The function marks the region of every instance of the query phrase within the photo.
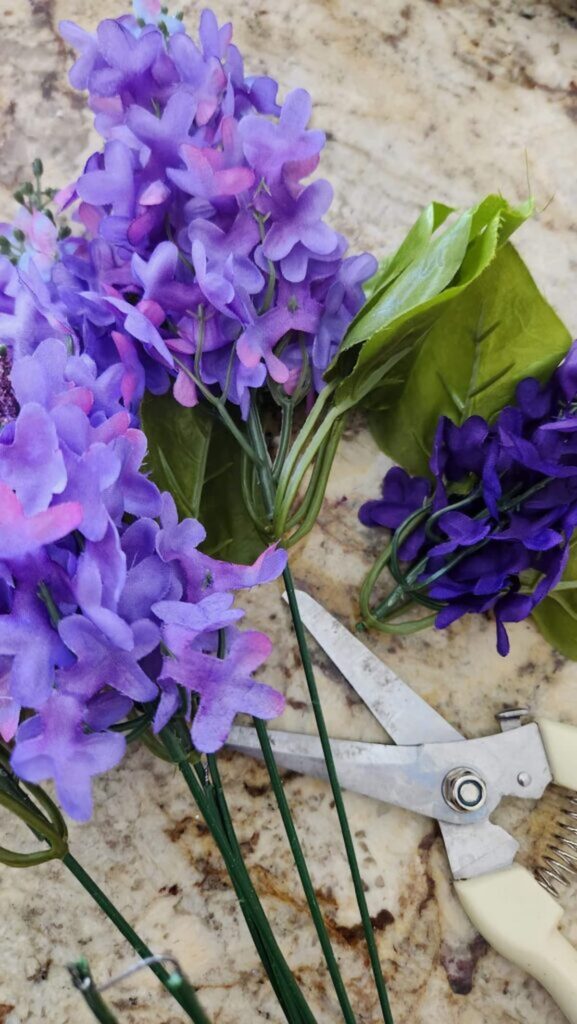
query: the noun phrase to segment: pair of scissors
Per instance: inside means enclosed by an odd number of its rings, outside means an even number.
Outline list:
[[[577,951],[558,929],[564,912],[552,894],[554,877],[575,859],[577,827],[557,868],[552,860],[540,883],[528,869],[515,861],[519,843],[505,829],[492,823],[489,817],[505,796],[539,799],[551,782],[571,790],[577,790],[577,727],[544,719],[522,725],[522,709],[510,709],[497,715],[502,729],[498,734],[474,739],[466,739],[313,598],[301,591],[296,596],[304,625],[396,744],[340,740],[330,742],[341,787],[438,820],[458,897],[471,922],[494,949],[538,980],[552,997],[571,1024],[577,1024]],[[319,738],[310,735],[270,730],[269,736],[278,766],[318,778],[328,778]],[[260,747],[253,728],[238,726],[232,730],[229,743],[235,750],[259,757]]]

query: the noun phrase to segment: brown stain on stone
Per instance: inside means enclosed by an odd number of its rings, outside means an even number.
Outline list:
[[[15,1009],[15,1005],[4,1003],[0,1003],[0,1024],[5,1024],[9,1014]]]
[[[191,815],[186,815],[172,826],[163,830],[171,842],[177,843],[187,831],[192,830],[198,836],[203,836],[207,835],[209,831],[207,826],[203,822],[196,820]]]
[[[467,996],[472,990],[475,971],[479,961],[488,951],[489,945],[481,935],[477,935],[470,944],[455,950],[445,944],[441,946],[440,960],[445,970],[451,990],[457,995]]]
[[[27,980],[36,984],[45,981],[48,977],[51,965],[52,965],[52,958],[49,958],[39,965],[32,975],[27,976]]]
[[[348,927],[341,925],[333,924],[333,927],[342,939],[351,946],[364,940],[364,929],[362,923],[360,923]],[[388,926],[394,923],[395,919],[394,915],[386,908],[382,908],[378,913],[370,918],[372,927],[374,931],[382,931]]]

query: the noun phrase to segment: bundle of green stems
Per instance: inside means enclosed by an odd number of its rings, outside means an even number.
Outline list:
[[[268,411],[252,406],[246,426],[238,427],[224,410],[223,420],[239,441],[242,436],[244,494],[251,516],[262,532],[263,539],[294,543],[310,530],[318,514],[338,441],[344,426],[344,416],[323,418],[324,392],[291,449],[294,402],[282,400],[279,442],[274,460],[269,452],[263,423]],[[287,1024],[317,1024],[317,1018],[278,944],[246,864],[230,812],[216,755],[200,756],[192,749],[189,730],[183,716],[174,718],[156,738],[149,731],[150,717],[140,713],[130,724],[129,740],[141,739],[158,756],[176,765],[208,828],[222,858],[253,941]],[[0,803],[19,816],[48,847],[32,854],[16,854],[0,848],[0,860],[15,866],[29,866],[57,857],[143,960],[150,960],[150,968],[193,1024],[210,1024],[192,986],[175,987],[166,968],[154,959],[152,952],[86,870],[69,851],[66,826],[53,802],[39,787],[21,784],[10,772],[8,758],[4,754],[0,790]],[[349,821],[337,775],[311,657],[296,598],[292,572],[287,563],[283,578],[294,632],[320,741],[360,916],[382,1019],[387,1024],[393,1021]],[[264,722],[253,720],[282,822],[338,1004],[340,1018],[347,1024],[358,1022],[314,887]],[[293,509],[309,469],[308,483],[297,508]],[[224,633],[220,633],[219,656],[224,657]],[[106,1013],[98,999],[93,1014]],[[216,414],[224,409],[217,402]]]

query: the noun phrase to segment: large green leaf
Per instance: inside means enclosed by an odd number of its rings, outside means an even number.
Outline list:
[[[443,308],[419,346],[413,346],[394,371],[371,396],[371,428],[380,447],[411,473],[426,473],[429,454],[438,418],[443,414],[458,422],[471,415],[478,414],[488,419],[512,400],[519,380],[528,376],[546,379],[564,356],[571,342],[569,332],[539,291],[521,258],[510,244],[506,244],[480,276]]]
[[[400,372],[399,361],[420,346],[447,304],[452,303],[489,265],[508,237],[532,212],[532,203],[514,209],[501,196],[489,196],[475,207],[462,213],[458,219],[441,233],[433,232],[447,217],[447,208],[434,205],[423,213],[394,257],[383,269],[380,282],[351,326],[336,358],[327,372],[327,379],[338,383],[334,402],[343,409],[364,401],[395,366],[395,378]]]
[[[201,405],[188,409],[178,404],[171,394],[156,396],[147,394],[141,406],[142,425],[148,440],[147,466],[154,481],[163,490],[168,490],[174,497],[180,516],[198,518],[208,534],[201,548],[207,553],[229,561],[251,563],[265,547],[249,516],[242,498],[240,470],[241,462],[239,444],[218,417]]]
[[[533,613],[533,617],[539,629],[549,644],[570,659],[577,660],[577,538],[572,541],[570,557],[561,584],[536,607]]]
[[[147,393],[142,402],[140,411],[142,426],[148,440],[147,466],[154,481],[160,489],[169,491],[173,496],[181,517],[197,518],[199,514],[209,448],[215,420],[199,406],[192,409],[183,407],[176,402],[170,391],[164,395],[158,396]]]

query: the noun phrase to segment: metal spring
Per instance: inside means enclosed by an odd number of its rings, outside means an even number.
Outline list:
[[[556,823],[557,830],[553,837],[554,841],[547,846],[548,852],[542,857],[542,862],[535,871],[535,876],[539,883],[555,898],[559,898],[561,891],[571,883],[572,876],[577,876],[577,796],[564,795],[564,800],[559,817]]]

